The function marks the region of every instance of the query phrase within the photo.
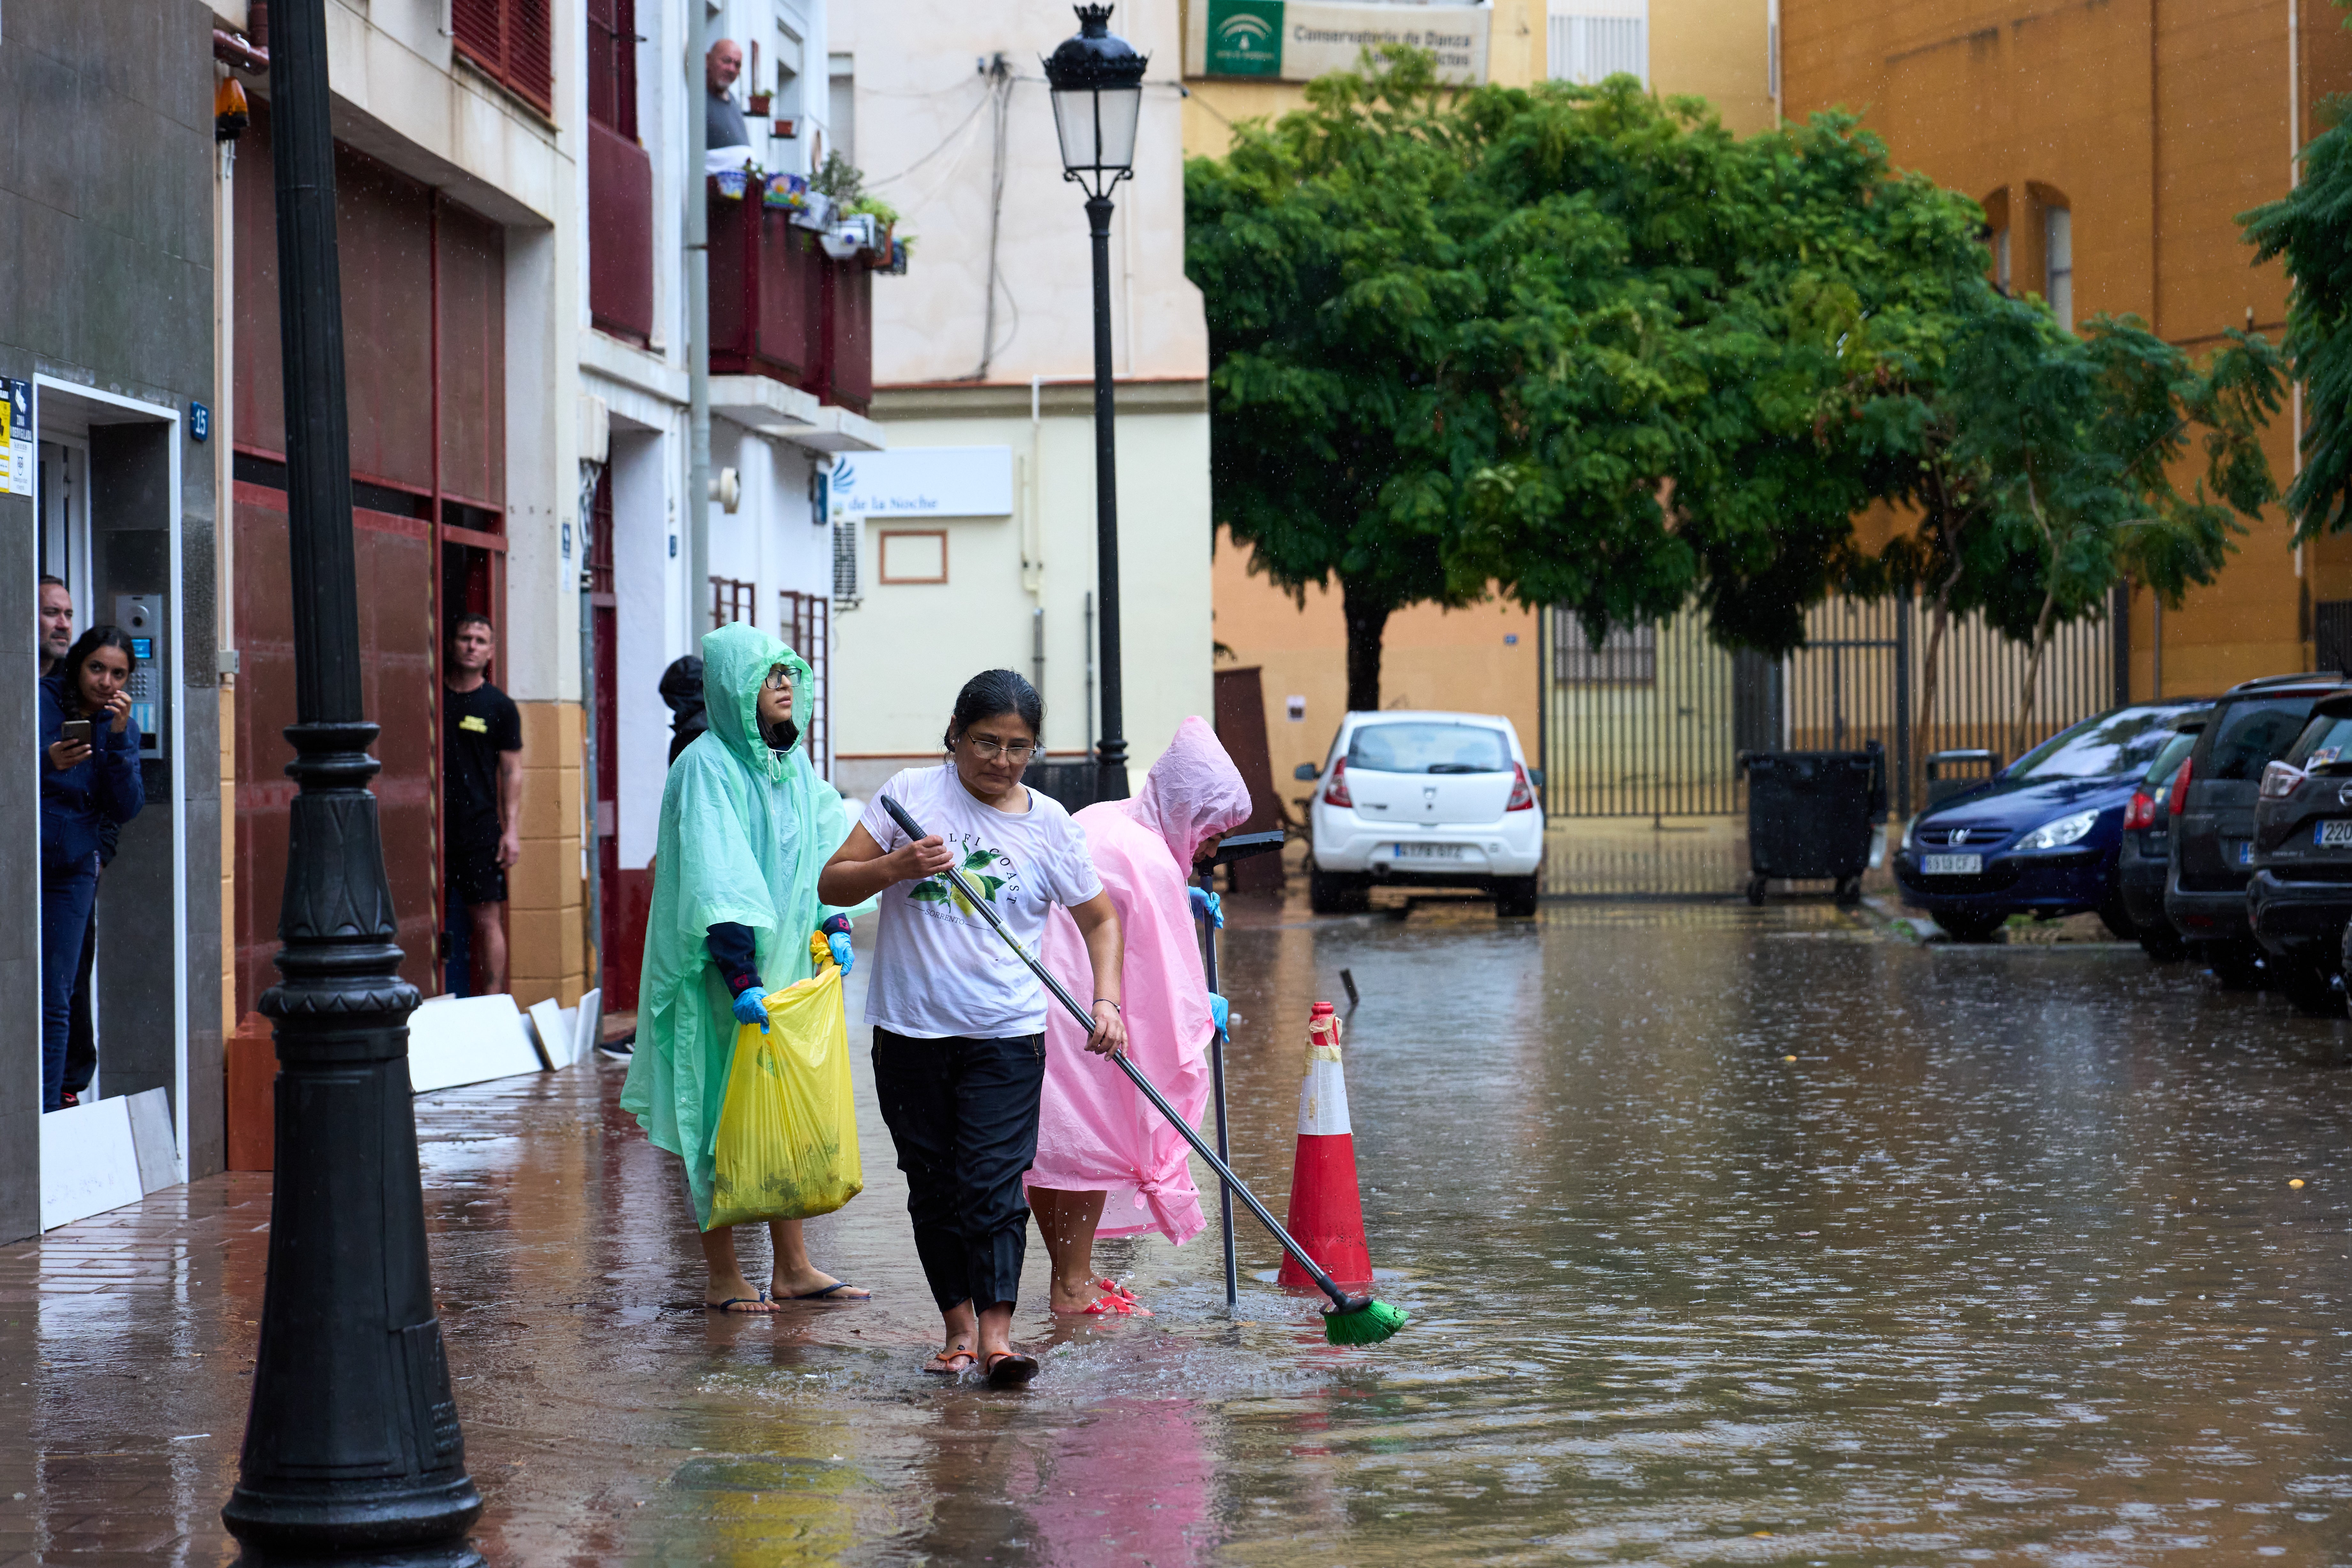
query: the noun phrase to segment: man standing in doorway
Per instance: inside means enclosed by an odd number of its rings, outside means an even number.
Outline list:
[[[73,642],[74,607],[70,590],[61,579],[45,573],[39,580],[38,620],[40,674],[45,677],[53,673]]]
[[[443,718],[443,826],[448,887],[467,909],[471,994],[497,994],[509,990],[505,918],[509,871],[520,858],[520,818],[523,784],[520,713],[514,702],[486,678],[493,650],[494,627],[487,616],[471,614],[458,617],[451,634]]]

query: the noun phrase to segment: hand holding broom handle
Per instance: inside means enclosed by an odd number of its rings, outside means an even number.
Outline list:
[[[1366,1331],[1377,1325],[1380,1331],[1365,1341],[1351,1336],[1337,1342],[1368,1342],[1385,1338],[1404,1321],[1402,1315],[1370,1298],[1348,1295],[1298,1244],[1124,1053],[1111,1058],[1228,1186],[1238,1194],[1286,1252],[1297,1260],[1334,1305],[1327,1316],[1327,1335],[1338,1339],[1339,1328],[1332,1319],[1367,1317]],[[943,874],[1090,1035],[1096,1020],[1009,931],[988,900],[951,865]],[[898,803],[885,794],[877,798],[901,830],[917,841],[928,836]]]

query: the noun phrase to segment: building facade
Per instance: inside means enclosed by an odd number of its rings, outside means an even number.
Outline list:
[[[209,893],[222,869],[219,661],[214,403],[214,15],[198,0],[92,0],[85,5],[16,7],[0,18],[0,96],[21,108],[0,143],[0,224],[13,238],[17,273],[0,310],[0,370],[9,398],[8,482],[0,488],[0,595],[26,660],[0,697],[16,788],[0,794],[0,875],[15,914],[0,937],[0,1069],[16,1087],[0,1096],[0,1242],[32,1235],[57,1208],[43,1198],[134,1095],[162,1089],[168,1141],[158,1182],[216,1172],[223,1161],[220,904]],[[100,1067],[85,1110],[42,1116],[42,867],[33,630],[41,574],[68,585],[77,633],[97,623],[129,624],[139,639],[131,690],[146,742],[139,763],[145,800],[101,879],[91,997]]]
[[[1031,676],[1045,696],[1045,747],[1057,759],[1080,756],[1097,735],[1090,251],[1082,195],[1063,178],[1051,108],[1034,61],[1074,30],[1069,7],[1042,0],[979,7],[937,0],[880,0],[835,14],[833,37],[846,69],[858,161],[913,239],[912,273],[875,288],[873,418],[887,431],[889,453],[849,464],[830,493],[846,552],[837,624],[835,782],[861,795],[903,767],[934,762],[955,693],[970,675],[1001,666]],[[1133,778],[1139,779],[1185,716],[1212,711],[1206,334],[1199,296],[1183,274],[1179,13],[1166,4],[1121,6],[1110,26],[1153,62],[1145,82],[1133,179],[1118,186],[1110,242],[1125,731]]]
[[[587,526],[588,811],[600,979],[607,1011],[633,1010],[673,713],[659,692],[663,671],[716,626],[739,619],[775,633],[806,658],[821,677],[810,747],[822,773],[832,769],[833,533],[823,478],[838,456],[878,449],[883,433],[871,419],[871,311],[876,292],[907,285],[877,273],[872,248],[828,255],[823,212],[770,205],[761,180],[816,176],[831,153],[855,155],[825,0],[732,0],[713,8],[670,0],[592,0],[583,40],[584,157],[574,193],[586,219],[574,336],[584,404],[582,483]],[[706,208],[711,330],[710,472],[721,498],[708,504],[705,539],[693,541],[688,491],[690,453],[688,204]],[[689,115],[705,112],[704,47],[688,30],[707,14],[708,36],[741,52],[741,73],[728,96],[744,112],[753,177],[738,189],[688,167]]]
[[[2195,353],[2234,327],[2281,335],[2287,284],[2278,266],[2254,268],[2237,215],[2286,194],[2322,100],[2352,87],[2352,44],[2338,9],[2304,0],[2235,0],[2200,6],[2085,6],[2032,0],[1996,4],[1874,5],[1843,0],[1781,0],[1784,108],[1792,119],[1837,105],[1853,108],[1888,143],[1895,162],[1977,198],[1987,213],[1989,271],[2008,289],[2041,295],[2069,322],[2100,312],[2137,313],[2166,339]],[[2352,647],[2318,647],[2320,628],[2352,616],[2352,542],[2339,536],[2296,547],[2284,514],[2274,510],[2253,525],[2215,584],[2192,592],[2180,610],[2162,611],[2144,590],[2131,595],[2128,686],[2135,698],[2210,692],[2254,676],[2343,663]],[[2269,430],[2268,455],[2283,483],[2294,469],[2299,400]]]

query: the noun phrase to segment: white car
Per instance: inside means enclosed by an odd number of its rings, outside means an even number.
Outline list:
[[[1498,916],[1530,916],[1536,912],[1545,818],[1536,793],[1542,775],[1529,769],[1515,727],[1502,715],[1414,710],[1359,711],[1347,713],[1322,769],[1302,763],[1295,776],[1320,783],[1311,806],[1310,904],[1317,913],[1352,912],[1368,908],[1370,889],[1376,884],[1477,888],[1495,896]]]

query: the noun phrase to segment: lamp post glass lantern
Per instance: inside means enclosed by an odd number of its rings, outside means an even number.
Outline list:
[[[1066,177],[1086,192],[1092,255],[1094,356],[1100,667],[1097,799],[1124,798],[1128,795],[1123,727],[1108,243],[1112,187],[1132,175],[1143,77],[1149,59],[1107,29],[1111,5],[1088,4],[1076,7],[1081,32],[1061,43],[1045,62]]]

